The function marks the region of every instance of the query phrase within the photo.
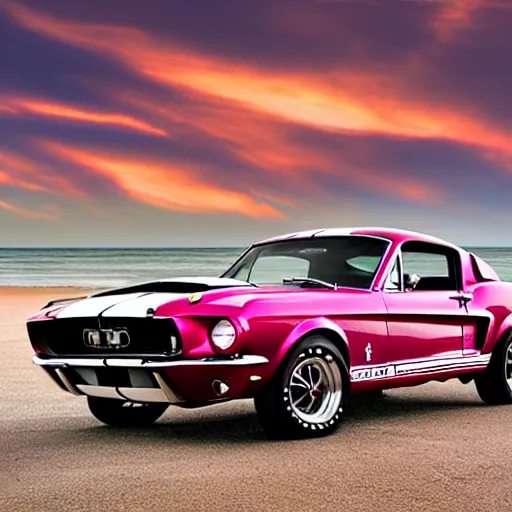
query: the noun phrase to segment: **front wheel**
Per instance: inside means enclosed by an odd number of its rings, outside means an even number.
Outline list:
[[[304,339],[292,350],[286,361],[276,373],[273,378],[255,398],[255,405],[261,422],[269,437],[279,439],[322,436],[332,433],[339,425],[343,416],[343,407],[348,391],[349,380],[347,368],[342,355],[336,346],[324,336],[315,335]]]
[[[482,400],[486,403],[494,405],[507,404],[512,404],[512,334],[507,337],[502,339],[496,346],[494,350],[489,364],[486,370],[474,378],[478,393]]]
[[[96,419],[108,425],[120,427],[139,426],[146,426],[151,424],[159,418],[168,408],[168,404],[164,403],[139,403],[127,402],[122,400],[94,397],[87,397],[89,409]]]

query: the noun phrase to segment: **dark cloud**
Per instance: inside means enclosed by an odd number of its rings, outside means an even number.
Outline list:
[[[193,0],[140,2],[135,0],[73,2],[54,0],[14,3],[3,1],[5,15],[0,22],[0,70],[0,157],[0,198],[2,215],[32,216],[40,212],[45,222],[71,214],[86,209],[109,216],[108,226],[116,226],[116,208],[132,212],[141,224],[152,214],[162,224],[169,215],[200,231],[201,218],[210,215],[233,219],[234,229],[241,234],[247,225],[268,229],[269,217],[283,224],[283,231],[313,222],[305,212],[318,210],[318,221],[334,220],[351,209],[363,221],[371,212],[393,220],[394,212],[423,212],[434,206],[436,220],[443,211],[455,222],[465,218],[462,211],[471,207],[483,218],[497,219],[507,207],[512,168],[512,69],[508,66],[512,45],[512,11],[504,2],[458,2],[269,0],[254,2]],[[22,208],[30,196],[36,212]],[[66,191],[78,193],[72,204]]]
[[[411,51],[420,49],[434,38],[427,22],[436,14],[433,4],[392,0],[381,3],[368,4],[363,2],[321,2],[314,0],[261,0],[257,2],[245,2],[226,0],[215,2],[201,0],[145,1],[143,10],[138,0],[105,2],[96,0],[85,3],[54,1],[45,2],[45,10],[69,19],[80,20],[88,23],[136,26],[157,36],[170,37],[178,44],[182,42],[202,53],[244,61],[249,57],[252,63],[278,68],[283,66],[299,70],[331,69],[342,64],[356,67],[400,60]],[[40,2],[32,1],[24,3],[40,9]]]

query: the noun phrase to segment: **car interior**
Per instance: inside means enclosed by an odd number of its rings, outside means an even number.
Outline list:
[[[458,290],[458,286],[461,281],[460,257],[456,251],[448,247],[420,242],[406,242],[401,249],[401,263],[403,271],[403,286],[400,286],[395,277],[395,284],[408,291],[445,291]]]

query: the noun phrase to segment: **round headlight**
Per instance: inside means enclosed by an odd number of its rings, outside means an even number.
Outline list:
[[[220,320],[213,329],[211,335],[211,339],[214,345],[220,349],[225,350],[229,348],[234,342],[236,338],[236,330],[232,323],[227,320]]]

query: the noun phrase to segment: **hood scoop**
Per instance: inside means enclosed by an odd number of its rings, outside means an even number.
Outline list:
[[[229,287],[248,287],[253,286],[246,282],[233,279],[223,278],[204,278],[198,277],[188,278],[180,278],[143,283],[127,287],[109,290],[92,295],[89,297],[105,297],[115,295],[157,293],[188,294],[203,292],[210,290]]]

